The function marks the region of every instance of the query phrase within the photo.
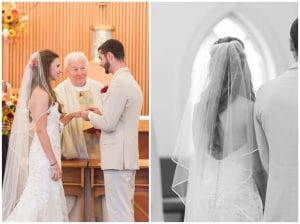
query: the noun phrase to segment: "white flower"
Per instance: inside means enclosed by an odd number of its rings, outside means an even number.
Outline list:
[[[2,30],[2,33],[4,37],[8,37],[9,33],[8,29],[6,28]]]
[[[9,100],[7,102],[6,100],[6,105],[10,107],[11,106],[14,104]]]

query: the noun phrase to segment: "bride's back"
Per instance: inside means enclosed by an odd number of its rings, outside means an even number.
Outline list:
[[[220,137],[221,147],[221,151],[223,155],[223,158],[227,156],[231,153],[239,149],[243,146],[249,144],[249,149],[253,141],[253,134],[254,134],[252,117],[253,109],[254,102],[248,99],[241,96],[237,96],[235,100],[231,103],[228,106],[220,115],[219,113],[220,124],[218,129],[218,133]]]

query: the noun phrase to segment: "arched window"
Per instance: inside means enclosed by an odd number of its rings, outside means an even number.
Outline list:
[[[267,76],[271,69],[267,69],[267,63],[265,59],[264,55],[262,51],[257,43],[257,41],[253,39],[253,34],[251,37],[247,31],[236,18],[232,16],[228,16],[222,20],[213,27],[212,31],[203,41],[199,49],[194,61],[191,80],[192,80],[191,87],[194,100],[197,98],[196,93],[199,87],[198,83],[201,83],[201,74],[205,74],[207,71],[207,67],[203,67],[208,63],[209,57],[210,59],[209,52],[210,48],[214,42],[220,38],[228,36],[236,37],[243,41],[245,45],[245,50],[250,69],[252,76],[252,80],[254,91],[255,93],[260,86],[266,81],[272,77]]]

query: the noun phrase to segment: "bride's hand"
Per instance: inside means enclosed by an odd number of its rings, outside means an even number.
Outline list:
[[[55,181],[57,181],[62,177],[62,173],[61,169],[58,164],[57,162],[56,164],[51,166],[51,179]]]
[[[78,112],[73,112],[72,114],[73,118],[80,118],[81,116],[81,111],[76,111]]]

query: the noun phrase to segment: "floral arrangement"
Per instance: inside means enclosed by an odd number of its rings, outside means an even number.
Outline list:
[[[12,97],[10,98],[5,95],[3,96],[2,97],[2,135],[8,135],[11,129],[11,128],[13,121],[17,103],[17,99],[14,97]]]
[[[22,33],[25,31],[27,22],[28,20],[28,15],[26,15],[16,8],[16,4],[12,2],[6,2],[8,3],[3,3],[2,8],[2,35],[9,40],[14,41],[19,38],[20,33]]]

